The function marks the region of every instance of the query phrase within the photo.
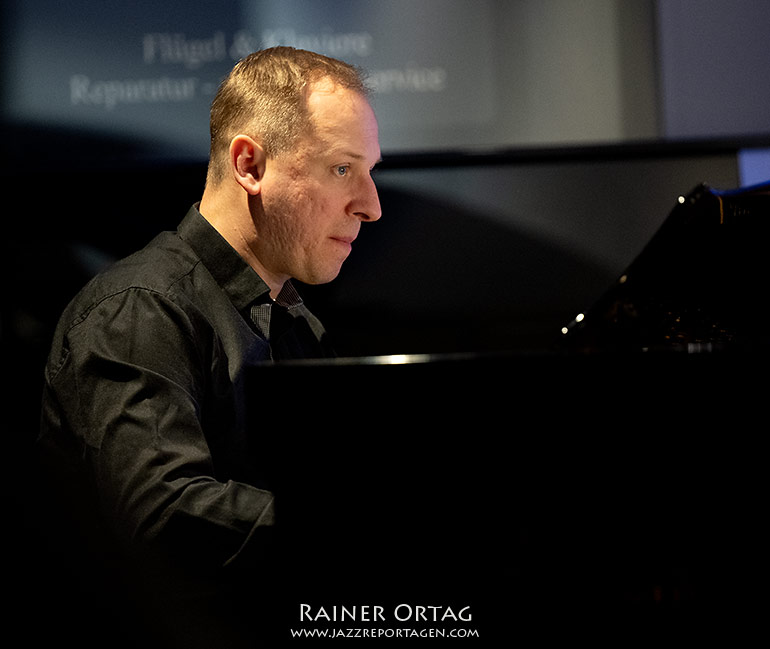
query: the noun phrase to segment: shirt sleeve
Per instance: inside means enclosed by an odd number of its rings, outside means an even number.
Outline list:
[[[101,301],[66,331],[58,365],[49,368],[46,378],[49,401],[55,402],[60,429],[75,439],[85,464],[87,477],[93,482],[99,512],[120,543],[135,551],[162,555],[178,563],[192,562],[198,568],[218,569],[237,560],[259,536],[259,530],[273,526],[273,497],[271,492],[218,475],[210,443],[221,444],[220,431],[202,428],[212,381],[212,349],[218,344],[211,328],[196,320],[195,313],[150,290],[130,289]]]

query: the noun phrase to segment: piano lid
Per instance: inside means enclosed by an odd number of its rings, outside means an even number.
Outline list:
[[[770,346],[768,314],[768,245],[770,230],[770,182],[741,190],[718,191],[704,184],[697,186],[689,195],[681,196],[665,221],[636,259],[598,301],[562,329],[561,349],[573,352],[661,350],[695,352],[724,350],[737,351],[766,351]]]

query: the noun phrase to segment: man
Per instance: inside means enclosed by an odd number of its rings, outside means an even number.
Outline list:
[[[57,328],[46,370],[40,446],[56,467],[79,479],[108,538],[136,562],[127,572],[142,575],[141,601],[158,600],[169,619],[167,632],[174,636],[181,630],[170,611],[183,614],[191,636],[205,646],[235,646],[206,644],[200,614],[216,618],[210,602],[223,603],[220,588],[269,562],[263,542],[274,521],[273,497],[253,461],[259,447],[247,425],[247,401],[255,408],[270,407],[244,392],[244,366],[258,361],[331,356],[321,323],[308,311],[291,283],[292,278],[314,285],[335,279],[363,223],[379,219],[381,212],[371,171],[380,158],[377,124],[360,77],[350,65],[315,54],[285,47],[256,52],[237,64],[220,88],[211,108],[211,154],[205,190],[199,205],[193,206],[175,233],[163,233],[145,248],[94,279],[67,308]]]

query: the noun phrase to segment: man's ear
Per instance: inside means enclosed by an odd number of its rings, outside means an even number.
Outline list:
[[[249,194],[254,196],[260,193],[262,179],[265,171],[266,157],[264,150],[256,141],[247,135],[239,134],[231,140],[229,152],[231,169],[235,179]]]

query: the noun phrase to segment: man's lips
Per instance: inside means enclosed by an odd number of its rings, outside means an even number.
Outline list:
[[[356,238],[357,234],[352,236],[332,236],[331,239],[348,245],[351,245]]]

